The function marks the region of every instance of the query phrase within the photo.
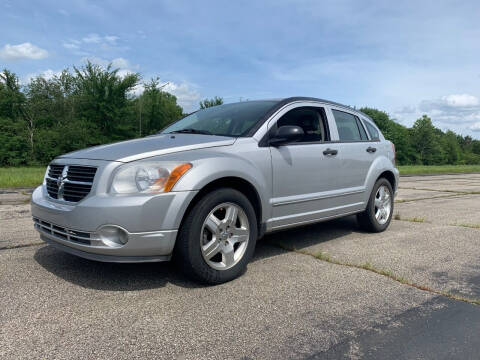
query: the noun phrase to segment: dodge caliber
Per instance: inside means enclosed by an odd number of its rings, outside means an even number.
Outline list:
[[[173,259],[187,275],[205,283],[217,284],[234,279],[244,272],[254,252],[257,239],[270,232],[354,214],[363,229],[373,232],[385,231],[391,220],[399,173],[395,166],[395,150],[393,144],[386,140],[375,124],[367,115],[341,104],[313,98],[296,97],[287,99],[250,101],[222,105],[198,111],[172,124],[156,135],[77,151],[57,157],[49,165],[42,185],[33,192],[32,213],[35,227],[45,242],[67,253],[93,260],[109,262],[153,262]]]

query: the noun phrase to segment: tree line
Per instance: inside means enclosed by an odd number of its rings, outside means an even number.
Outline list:
[[[80,68],[67,69],[49,79],[39,76],[30,79],[27,84],[22,84],[16,74],[6,69],[0,73],[0,166],[44,165],[60,154],[91,146],[149,135],[157,132],[169,124],[186,115],[174,96],[166,91],[157,77],[143,83],[140,74],[136,73],[120,76],[111,66],[103,67],[89,62]],[[417,120],[411,129],[393,121],[386,112],[366,107],[361,109],[372,118],[387,138],[396,144],[398,164],[480,164],[480,141],[448,131],[444,132],[433,126],[431,119],[425,116]],[[222,104],[223,98],[204,99],[199,105],[201,109]],[[135,95],[140,85],[144,91],[139,95]]]

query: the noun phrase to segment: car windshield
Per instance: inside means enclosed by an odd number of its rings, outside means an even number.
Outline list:
[[[161,131],[162,134],[171,133],[182,133],[203,134],[235,137],[244,136],[254,127],[277,102],[272,100],[264,101],[251,101],[220,105],[201,110],[191,114],[169,126]]]

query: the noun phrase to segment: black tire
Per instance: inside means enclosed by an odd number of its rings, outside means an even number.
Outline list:
[[[386,178],[381,178],[377,180],[374,186],[371,194],[369,198],[366,210],[364,212],[357,214],[357,220],[360,227],[364,230],[370,232],[381,232],[385,231],[388,227],[391,221],[394,209],[394,195],[391,184]],[[385,224],[380,224],[377,220],[375,216],[375,199],[378,189],[382,186],[386,186],[390,192],[391,210],[389,216]]]
[[[231,188],[221,188],[207,194],[196,203],[186,216],[179,231],[174,251],[174,261],[187,277],[208,284],[218,284],[230,281],[238,277],[244,273],[248,264],[254,253],[258,232],[257,218],[253,207],[249,200],[240,192]],[[212,210],[217,206],[225,202],[232,203],[241,207],[247,216],[250,230],[249,238],[245,252],[239,262],[229,269],[223,270],[217,270],[208,265],[202,254],[200,246],[200,237],[204,221]]]

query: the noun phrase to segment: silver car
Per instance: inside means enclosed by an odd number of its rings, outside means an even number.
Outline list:
[[[186,274],[203,282],[216,284],[232,280],[243,273],[254,252],[257,239],[270,232],[357,213],[359,225],[368,231],[379,232],[387,229],[392,217],[394,195],[398,186],[399,173],[395,166],[395,150],[393,144],[386,140],[368,116],[347,106],[314,98],[295,97],[277,100],[250,101],[223,105],[198,111],[169,126],[158,134],[143,138],[85,149],[57,157],[48,167],[43,184],[34,191],[32,199],[32,213],[35,226],[44,241],[60,250],[92,260],[111,262],[152,262],[169,260],[173,257]]]

